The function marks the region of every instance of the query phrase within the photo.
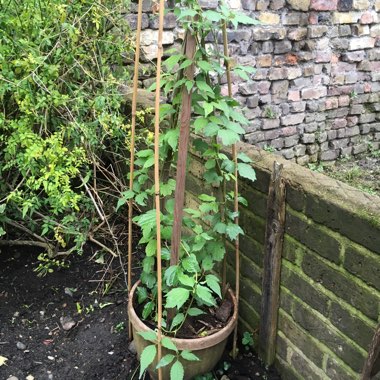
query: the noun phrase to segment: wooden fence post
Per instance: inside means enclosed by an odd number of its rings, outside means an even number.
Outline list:
[[[365,363],[363,368],[361,380],[369,380],[377,374],[380,370],[380,325],[379,325],[372,340],[371,347],[370,345],[368,357]]]
[[[280,282],[281,262],[285,223],[285,184],[281,176],[283,165],[276,162],[274,164],[269,189],[267,207],[267,218],[265,238],[264,257],[262,288],[262,295],[261,312],[259,334],[259,352],[260,356],[267,366],[272,365],[275,359],[276,344],[277,326],[279,304]]]

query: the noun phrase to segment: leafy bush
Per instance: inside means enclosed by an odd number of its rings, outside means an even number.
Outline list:
[[[129,127],[121,110],[123,99],[119,89],[129,76],[123,65],[123,57],[131,48],[127,25],[123,22],[122,12],[127,5],[125,0],[69,0],[0,0],[0,103],[2,111],[0,115],[0,206],[2,206],[0,235],[10,231],[9,226],[27,234],[33,240],[45,243],[51,248],[49,252],[68,246],[73,250],[80,250],[90,231],[105,212],[102,207],[115,202],[124,187],[123,180],[118,171],[125,160],[129,137]]]

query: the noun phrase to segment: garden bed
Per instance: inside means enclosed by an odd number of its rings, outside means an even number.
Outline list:
[[[134,353],[130,351],[127,332],[127,300],[124,282],[120,279],[105,296],[101,296],[101,292],[96,290],[103,273],[102,266],[89,261],[89,256],[74,256],[69,269],[61,269],[40,279],[33,270],[37,265],[37,254],[26,250],[8,252],[4,249],[0,255],[0,356],[7,358],[6,364],[0,367],[0,379],[7,379],[12,376],[22,379],[54,380],[83,379],[138,379],[138,362]],[[213,373],[202,379],[262,379],[275,380],[280,378],[275,371],[267,371],[252,352],[247,351],[244,355],[240,355],[236,361],[232,361],[227,352]],[[70,329],[64,331],[63,323],[67,329],[73,323]]]
[[[355,159],[352,158],[348,159],[342,159],[336,162],[335,166],[325,166],[322,164],[310,164],[309,167],[314,171],[322,172],[328,176],[346,183],[359,189],[368,194],[380,196],[380,151],[374,151],[367,155],[358,157]]]

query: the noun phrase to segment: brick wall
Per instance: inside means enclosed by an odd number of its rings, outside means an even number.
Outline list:
[[[242,331],[254,331],[258,329],[260,314],[262,272],[266,217],[266,205],[270,174],[274,158],[284,163],[283,175],[286,182],[286,231],[282,256],[281,287],[276,364],[285,379],[332,379],[341,380],[358,379],[376,326],[380,321],[380,198],[365,194],[356,189],[318,173],[314,173],[291,162],[280,159],[264,151],[259,151],[245,143],[239,147],[253,159],[258,179],[254,184],[241,182],[241,193],[249,200],[249,207],[241,209],[241,224],[246,234],[241,239],[241,279],[240,326]],[[204,187],[201,179],[202,167],[195,158],[190,166],[191,174],[188,178],[188,202],[198,193],[213,191]],[[233,284],[233,254],[229,268],[230,280]]]
[[[234,77],[234,95],[240,102],[251,123],[246,129],[246,141],[261,147],[270,146],[279,151],[286,158],[303,165],[320,160],[333,161],[340,157],[354,155],[365,152],[371,147],[377,149],[380,141],[380,0],[287,0],[227,0],[231,7],[258,18],[263,25],[251,27],[242,26],[237,30],[229,30],[228,35],[231,54],[238,63],[257,67],[257,72],[248,83]],[[143,58],[140,75],[142,85],[148,87],[152,82],[152,66],[149,62],[157,55],[157,17],[151,13],[152,0],[144,0],[142,44]],[[165,47],[179,46],[185,33],[177,27],[174,15],[169,12],[165,17],[164,43]],[[132,13],[126,15],[132,27],[136,28],[136,6],[132,3]],[[212,9],[217,6],[219,0],[199,0],[204,7]]]

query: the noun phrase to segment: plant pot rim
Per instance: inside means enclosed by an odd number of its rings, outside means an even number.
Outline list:
[[[232,289],[228,288],[228,292],[233,305],[233,313],[228,322],[222,329],[212,335],[199,338],[189,338],[185,339],[181,338],[171,338],[176,347],[182,350],[190,350],[194,351],[212,347],[224,340],[231,334],[237,322],[237,316],[238,312],[237,307],[237,301]],[[149,327],[139,318],[134,309],[133,304],[133,299],[135,291],[141,282],[139,279],[133,286],[129,294],[128,309],[129,318],[130,322],[137,331],[154,331]]]

